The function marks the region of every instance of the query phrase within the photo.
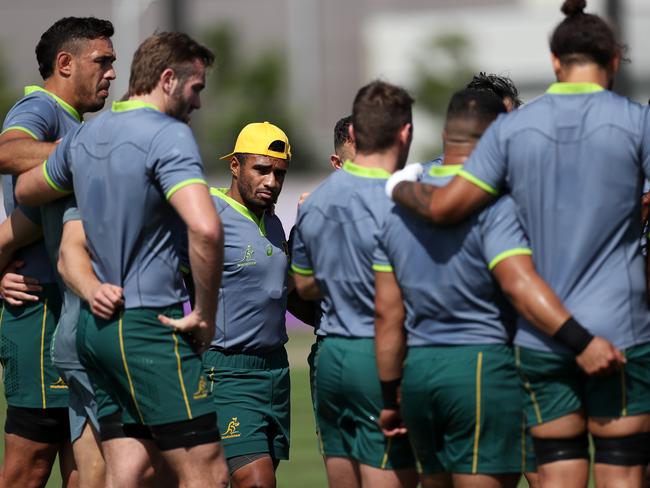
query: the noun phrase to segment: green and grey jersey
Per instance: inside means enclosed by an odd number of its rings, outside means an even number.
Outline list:
[[[277,216],[265,213],[260,220],[246,207],[227,195],[227,189],[212,188],[211,193],[222,222],[224,231],[224,263],[219,297],[215,336],[211,347],[239,352],[271,351],[285,344],[287,340],[285,317],[287,301],[288,246],[282,225]]]
[[[178,238],[184,227],[181,219],[168,201],[179,189],[191,184],[206,184],[198,148],[188,125],[162,113],[153,105],[137,101],[113,102],[113,107],[82,126],[63,140],[43,167],[47,181],[56,191],[67,192],[74,191],[86,235],[94,271],[101,282],[120,286],[124,289],[125,308],[163,307],[178,303],[188,299],[181,278]]]
[[[650,177],[650,115],[647,108],[590,83],[555,83],[547,93],[517,110],[501,116],[489,127],[461,172],[461,176],[494,195],[508,189],[517,206],[519,216],[530,240],[537,272],[549,284],[571,312],[591,333],[606,338],[619,348],[626,348],[650,341],[650,311],[648,307],[645,265],[639,243],[641,199],[644,178]],[[535,350],[561,352],[568,350],[521,318],[515,343]]]
[[[510,343],[514,335],[515,313],[503,295],[491,272],[503,260],[516,255],[531,255],[530,245],[517,218],[514,202],[506,195],[492,205],[456,226],[435,226],[421,219],[399,205],[393,206],[379,234],[380,244],[374,257],[373,270],[380,272],[394,272],[401,290],[407,313],[405,322],[408,346],[503,344]],[[445,186],[460,169],[461,165],[432,165],[420,181],[437,186]]]
[[[328,336],[332,335],[354,338],[374,338],[374,302],[375,294],[373,265],[373,256],[379,243],[379,234],[391,204],[384,191],[384,185],[390,174],[383,169],[362,167],[346,160],[341,171],[334,172],[309,196],[299,209],[292,255],[292,269],[294,273],[315,277],[316,281],[323,296],[322,305],[323,314],[319,324],[319,331]]]
[[[27,86],[25,90],[25,96],[12,107],[4,121],[3,132],[10,130],[19,130],[39,141],[53,142],[63,138],[66,134],[79,126],[82,119],[75,109],[56,95],[38,86]],[[21,274],[37,278],[42,283],[54,283],[57,279],[54,268],[48,259],[48,254],[57,256],[59,244],[62,210],[51,212],[52,208],[59,208],[61,204],[55,204],[41,208],[18,206],[28,218],[43,227],[44,238],[16,252],[16,259],[22,260],[26,263],[20,270]],[[8,216],[16,206],[13,188],[16,177],[9,175],[3,175],[3,189],[5,210]],[[57,227],[59,237],[52,240],[52,236],[57,234]],[[51,263],[57,263],[55,259]]]

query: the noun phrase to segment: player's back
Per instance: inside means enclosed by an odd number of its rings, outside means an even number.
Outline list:
[[[498,148],[506,158],[506,181],[531,241],[537,271],[548,282],[572,313],[594,333],[606,337],[620,348],[650,341],[650,314],[647,307],[644,262],[639,248],[640,222],[640,198],[643,180],[641,161],[644,108],[609,91],[563,94],[552,89],[548,93],[519,110],[499,119],[491,129]],[[558,346],[531,325],[523,322],[516,342],[527,347],[558,350]],[[555,85],[561,91],[563,84]]]
[[[380,169],[362,167],[347,161],[341,170],[329,176],[304,202],[299,212],[297,227],[298,238],[305,247],[316,279],[324,297],[326,313],[321,322],[321,330],[328,335],[338,335],[346,337],[374,337],[374,273],[372,269],[372,257],[378,242],[378,233],[390,202],[384,194],[384,184],[390,173]]]
[[[96,273],[101,281],[119,285],[125,288],[125,308],[166,306],[184,300],[186,296],[181,282],[177,235],[182,230],[182,221],[167,201],[176,190],[189,183],[203,181],[190,176],[202,176],[202,168],[192,133],[186,125],[152,108],[137,102],[121,102],[81,128],[67,144],[74,189],[87,237]]]

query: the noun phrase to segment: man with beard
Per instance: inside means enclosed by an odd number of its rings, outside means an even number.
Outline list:
[[[288,247],[281,222],[271,210],[281,191],[291,155],[289,140],[283,130],[268,122],[247,124],[239,134],[233,152],[220,159],[229,159],[232,178],[230,188],[210,190],[224,226],[224,268],[222,285],[219,294],[219,312],[216,323],[216,333],[209,349],[204,355],[204,364],[217,410],[221,434],[234,487],[275,487],[275,470],[280,460],[289,459],[289,365],[284,345],[287,341],[285,322],[288,286]]]
[[[69,198],[42,208],[14,208],[13,187],[15,176],[5,175],[3,179],[6,212],[10,214],[13,209],[12,225],[26,227],[37,240],[43,223],[43,240],[17,250],[15,258],[25,264],[17,275],[14,265],[3,275],[2,290],[5,301],[1,322],[0,358],[4,368],[5,391],[8,407],[5,429],[5,449],[3,479],[5,486],[26,486],[32,483],[45,485],[57,453],[61,454],[63,478],[67,479],[73,464],[68,445],[71,439],[75,450],[87,451],[82,467],[104,464],[89,429],[85,439],[80,439],[87,416],[76,416],[72,409],[68,420],[69,395],[74,406],[82,396],[73,388],[68,396],[70,379],[61,368],[77,364],[74,344],[54,340],[57,321],[65,322],[66,308],[61,309],[62,284],[50,264],[55,261],[61,234],[63,208],[69,203]],[[36,49],[36,56],[44,87],[28,86],[22,99],[14,105],[6,117],[0,139],[0,168],[3,172],[17,175],[42,163],[56,146],[56,142],[80,124],[83,114],[101,109],[107,97],[110,81],[116,77],[112,66],[115,56],[110,38],[113,34],[113,26],[109,21],[92,18],[66,17],[56,22],[42,35]],[[50,343],[63,355],[63,362],[51,361]],[[80,481],[85,487],[93,484],[86,479],[86,469],[82,469],[84,475]],[[77,312],[68,308],[67,312],[76,324]],[[79,366],[77,375],[85,376]]]
[[[140,486],[147,465],[141,453],[159,450],[184,487],[225,486],[228,480],[213,406],[202,370],[200,354],[214,335],[217,293],[221,274],[222,236],[219,218],[210,199],[198,150],[187,121],[192,110],[200,107],[200,92],[205,84],[205,71],[213,62],[214,54],[183,33],[158,33],[144,41],[135,53],[131,69],[128,100],[114,103],[111,109],[68,136],[42,166],[20,176],[15,190],[19,203],[36,205],[52,201],[74,190],[93,265],[83,274],[89,281],[72,286],[90,303],[82,306],[77,334],[77,347],[82,365],[87,369],[97,399],[100,430],[107,467],[107,486]],[[194,272],[195,309],[182,318],[182,302],[188,298],[182,283],[177,237],[184,225],[188,228],[189,256]],[[97,310],[93,304],[98,288],[110,288],[108,310]],[[121,437],[128,430],[130,438]]]

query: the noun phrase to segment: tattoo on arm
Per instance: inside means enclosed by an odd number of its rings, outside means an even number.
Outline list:
[[[394,201],[414,212],[419,216],[426,219],[431,220],[430,207],[432,197],[436,190],[435,186],[420,183],[404,181],[399,183],[395,188],[393,192],[393,197]]]

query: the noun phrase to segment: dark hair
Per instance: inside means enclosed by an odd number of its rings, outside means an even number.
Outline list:
[[[567,16],[555,29],[550,40],[550,51],[564,64],[594,62],[603,67],[608,67],[613,59],[617,56],[622,56],[625,49],[616,39],[614,32],[604,20],[597,15],[583,13],[586,6],[586,0],[565,0],[561,10]]]
[[[466,88],[484,91],[490,91],[502,99],[509,98],[513,103],[513,107],[516,108],[522,105],[522,101],[520,100],[518,90],[511,79],[505,76],[501,76],[494,74],[487,74],[481,71],[478,75],[474,75],[471,81],[467,84]]]
[[[194,70],[192,63],[197,60],[209,67],[214,63],[214,55],[211,50],[195,41],[185,33],[173,32],[163,32],[154,34],[145,40],[137,49],[133,57],[129,82],[129,96],[148,94],[152,92],[158,84],[160,76],[165,69],[171,68],[176,72],[176,76],[183,82]]]
[[[77,55],[79,48],[78,41],[113,37],[114,29],[110,21],[89,17],[82,18],[78,17],[66,17],[59,20],[43,33],[35,49],[39,72],[44,80],[48,78],[53,74],[56,57],[60,51],[65,50]]]
[[[447,121],[459,119],[471,119],[486,124],[491,123],[499,114],[507,112],[503,99],[492,91],[466,88],[455,93],[452,97],[448,106],[447,113]]]
[[[352,119],[351,114],[338,120],[335,126],[334,131],[334,146],[335,150],[341,147],[345,142],[350,142],[349,127],[351,123]]]
[[[354,129],[356,150],[363,153],[367,153],[383,151],[394,144],[397,132],[406,124],[411,123],[413,98],[404,89],[382,81],[374,81],[360,89],[354,100],[352,114],[352,125]]]

